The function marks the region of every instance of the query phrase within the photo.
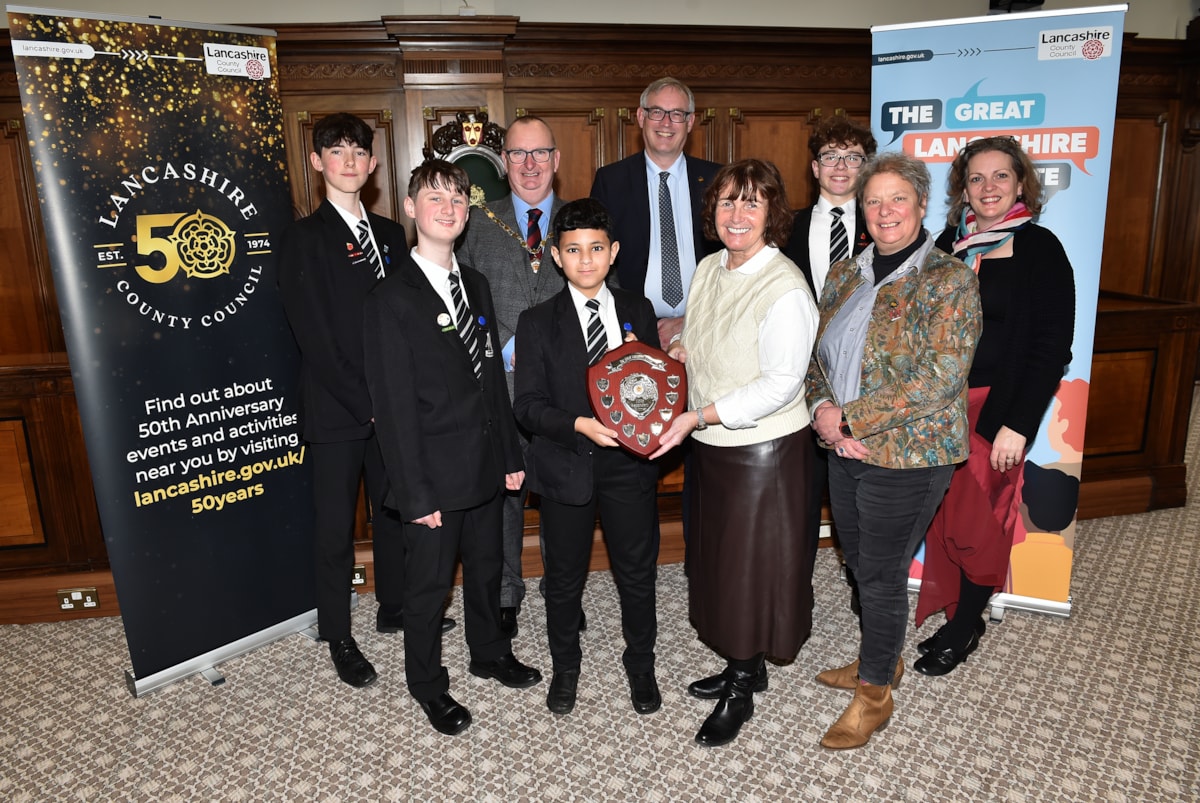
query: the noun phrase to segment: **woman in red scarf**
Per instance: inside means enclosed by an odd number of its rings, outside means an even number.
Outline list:
[[[1062,245],[1052,232],[1034,223],[1042,209],[1042,187],[1031,160],[1012,137],[992,137],[974,141],[957,154],[948,179],[948,225],[935,244],[970,265],[978,275],[984,327],[968,379],[969,395],[970,457],[956,471],[943,502],[928,531],[916,625],[932,613],[945,608],[947,621],[933,636],[919,643],[916,670],[933,677],[951,672],[977,648],[986,627],[981,617],[993,593],[1006,585],[1014,527],[1019,519],[1017,496],[1027,450],[1071,358],[1075,308],[1073,272]]]

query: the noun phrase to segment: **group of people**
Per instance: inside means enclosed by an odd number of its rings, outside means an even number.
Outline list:
[[[636,112],[645,150],[597,171],[590,198],[564,203],[552,190],[561,155],[549,124],[536,117],[518,118],[505,133],[509,197],[469,209],[469,181],[459,166],[433,159],[414,169],[403,208],[415,223],[417,244],[409,251],[401,226],[366,212],[359,196],[375,166],[370,127],[350,114],[329,115],[314,125],[311,165],[325,177],[326,201],[282,238],[279,287],[302,354],[305,434],[313,460],[319,629],[342,681],[364,687],[377,675],[351,635],[348,599],[355,497],[363,475],[372,506],[379,632],[403,632],[407,686],[437,731],[453,736],[470,725],[471,713],[451,696],[441,652],[445,602],[460,558],[469,672],[514,688],[531,688],[543,678],[511,651],[525,594],[520,564],[526,494],[539,498],[547,630],[553,669],[545,705],[558,716],[575,709],[582,668],[583,593],[598,514],[620,600],[629,699],[639,715],[656,712],[663,703],[655,674],[658,457],[684,450],[684,527],[691,621],[699,637],[727,663],[722,671],[689,684],[689,695],[717,703],[694,737],[705,747],[733,742],[768,686],[767,661],[793,661],[812,630],[813,574],[823,499],[827,493],[862,634],[856,658],[816,680],[854,695],[820,742],[831,750],[860,747],[891,718],[908,615],[907,568],[923,538],[927,553],[917,622],[944,608],[948,621],[919,645],[918,672],[946,675],[978,648],[987,600],[1005,583],[1024,455],[1070,359],[1075,296],[1070,264],[1055,235],[1036,225],[1043,194],[1031,161],[1012,138],[973,141],[951,167],[947,229],[936,240],[922,225],[931,194],[930,175],[920,161],[897,153],[878,154],[870,131],[840,115],[819,125],[809,140],[818,201],[794,213],[776,166],[753,158],[723,166],[683,154],[696,107],[683,83],[666,77],[647,86]],[[587,368],[629,339],[664,349],[688,370],[688,411],[672,417],[648,459],[621,448],[610,422],[594,418],[588,399]]]

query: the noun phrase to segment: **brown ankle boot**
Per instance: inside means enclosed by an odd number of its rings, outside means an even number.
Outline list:
[[[852,690],[856,688],[859,682],[858,672],[859,664],[859,659],[855,659],[852,663],[842,667],[823,671],[816,676],[817,681],[827,686],[841,689]],[[905,672],[905,667],[902,657],[897,663],[892,684],[893,688],[897,688]]]
[[[880,730],[888,724],[894,708],[890,685],[877,686],[860,682],[855,691],[855,696],[846,710],[820,741],[821,745],[829,749],[849,749],[866,745],[874,731]]]

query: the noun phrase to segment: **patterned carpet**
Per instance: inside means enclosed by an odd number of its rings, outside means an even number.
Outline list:
[[[813,636],[792,666],[771,668],[770,691],[757,696],[758,710],[734,745],[715,749],[697,747],[691,737],[712,706],[686,696],[686,683],[721,667],[688,626],[685,581],[678,565],[660,571],[659,679],[665,706],[655,715],[637,716],[628,703],[615,590],[606,572],[591,576],[584,600],[588,618],[579,704],[571,716],[556,718],[543,705],[547,683],[520,692],[469,676],[461,626],[445,638],[453,694],[474,714],[474,725],[454,739],[433,732],[403,686],[401,638],[373,632],[374,599],[367,596],[354,615],[355,633],[382,676],[372,688],[357,691],[337,681],[324,646],[295,635],[221,666],[228,681],[215,689],[197,676],[136,700],[122,679],[129,660],[118,618],[0,628],[0,799],[10,801],[892,801],[1200,801],[1200,636],[1194,604],[1200,597],[1200,505],[1196,413],[1188,450],[1192,504],[1187,508],[1080,523],[1069,620],[1012,612],[987,632],[980,651],[950,676],[935,679],[909,673],[897,691],[894,721],[864,749],[833,754],[816,743],[850,698],[813,682],[815,671],[847,661],[855,651],[856,628],[831,550],[822,550],[816,571],[817,619]],[[534,597],[522,615],[516,654],[549,674],[543,606]],[[916,632],[910,629],[906,661],[915,660]]]

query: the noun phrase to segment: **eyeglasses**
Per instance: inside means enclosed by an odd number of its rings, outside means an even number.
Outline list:
[[[504,151],[509,162],[515,164],[523,164],[531,154],[535,162],[544,163],[550,159],[551,155],[557,148],[540,148],[531,150],[519,149],[512,149]]]
[[[693,112],[678,109],[672,110],[668,110],[658,107],[644,107],[643,109],[647,117],[653,121],[660,121],[667,117],[674,123],[683,123]]]
[[[834,152],[825,152],[818,155],[818,160],[820,164],[829,167],[833,167],[837,165],[839,161],[842,161],[847,169],[856,169],[860,168],[867,158],[864,154],[852,153],[841,155]]]

